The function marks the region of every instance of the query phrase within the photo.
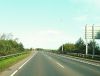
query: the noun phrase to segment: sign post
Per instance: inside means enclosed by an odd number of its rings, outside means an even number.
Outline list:
[[[100,26],[94,26],[94,24],[91,26],[87,26],[86,24],[85,29],[85,34],[86,46],[86,55],[88,55],[88,39],[92,39],[93,40],[92,47],[93,47],[92,54],[92,58],[94,58],[95,52],[95,39],[100,39]]]
[[[85,27],[85,33],[86,45],[86,57],[88,54],[88,47],[87,36],[87,24]]]
[[[95,52],[95,41],[94,30],[94,24],[92,27],[92,33],[93,45],[92,43],[93,47],[93,53],[92,58],[94,58]]]
[[[63,44],[62,46],[62,54],[63,52]]]

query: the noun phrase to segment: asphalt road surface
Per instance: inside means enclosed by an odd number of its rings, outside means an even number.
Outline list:
[[[50,53],[44,52],[39,52],[29,61],[19,70],[18,71],[14,76],[100,76],[100,67],[98,66],[96,66],[80,62],[69,59],[66,57],[67,58],[60,56]]]

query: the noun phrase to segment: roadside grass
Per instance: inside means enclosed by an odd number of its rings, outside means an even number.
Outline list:
[[[18,62],[19,61],[20,61],[30,55],[30,52],[26,52],[28,53],[24,53],[20,55],[10,57],[2,59],[0,59],[0,72],[4,71],[5,69]]]

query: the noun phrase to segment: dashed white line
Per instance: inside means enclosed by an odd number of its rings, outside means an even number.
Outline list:
[[[25,62],[23,62],[25,63],[21,65],[18,69],[13,72],[10,76],[14,76],[18,71],[19,70],[30,60],[36,55],[37,52],[35,52],[35,54],[32,54],[34,55]]]
[[[64,68],[64,66],[57,62],[56,62],[60,67]]]
[[[73,58],[60,55],[59,55],[52,53],[51,54],[61,57],[66,58],[67,58],[71,60],[77,61],[83,63],[91,65],[100,67],[100,64],[97,64],[92,62],[81,60]]]
[[[43,55],[46,56],[48,59],[53,60],[51,57],[45,54]]]
[[[60,62],[54,61],[56,64],[63,68],[65,67],[59,63]],[[45,53],[45,55],[48,59],[53,60],[49,55],[48,57]]]

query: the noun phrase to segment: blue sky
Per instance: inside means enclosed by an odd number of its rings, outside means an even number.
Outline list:
[[[3,33],[12,33],[15,37],[19,38],[19,42],[20,40],[24,45],[26,47],[39,47],[48,48],[52,48],[56,49],[57,48],[63,43],[69,42],[73,43],[73,42],[77,41],[78,38],[83,37],[84,39],[84,28],[85,24],[93,25],[91,24],[99,25],[100,19],[100,1],[98,0],[0,0],[0,32]]]

